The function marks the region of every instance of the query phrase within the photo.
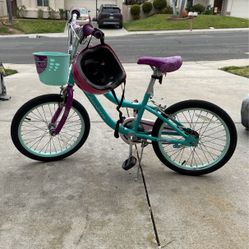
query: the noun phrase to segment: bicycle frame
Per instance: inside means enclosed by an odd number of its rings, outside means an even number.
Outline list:
[[[164,143],[168,143],[178,145],[190,145],[195,142],[194,137],[185,133],[182,127],[184,126],[175,120],[167,118],[161,112],[156,106],[152,106],[148,105],[148,101],[153,95],[153,89],[156,79],[152,77],[147,90],[144,95],[142,102],[134,102],[124,99],[122,106],[124,108],[130,108],[136,110],[137,114],[134,120],[132,127],[128,128],[121,124],[120,123],[119,129],[119,133],[129,136],[135,137],[146,140],[153,141],[159,141]],[[170,135],[180,136],[184,139],[173,139],[161,138],[155,137],[145,131],[143,132],[139,131],[139,126],[142,119],[145,111],[147,111],[152,114],[161,119],[166,124],[168,128],[163,130],[163,134],[166,135],[170,132]],[[58,134],[63,126],[69,113],[70,109],[72,105],[74,81],[71,69],[68,85],[66,89],[66,99],[65,110],[61,119],[55,129],[53,134]],[[95,95],[83,91],[86,96],[92,105],[105,123],[114,130],[116,126],[116,122],[106,111]],[[115,98],[111,92],[109,92],[103,95],[111,102],[116,105],[118,104]],[[52,119],[52,121],[54,124],[60,115],[62,109],[60,106]],[[161,73],[159,71],[155,70],[154,75]],[[121,99],[117,99],[119,103]]]
[[[130,136],[134,136],[143,139],[153,141],[160,141],[175,144],[188,144],[188,140],[189,136],[184,133],[181,129],[179,129],[175,123],[164,117],[158,112],[157,108],[147,105],[148,101],[151,96],[150,94],[145,94],[142,103],[134,103],[128,100],[124,100],[121,107],[134,109],[138,111],[138,113],[133,123],[132,128],[128,128],[120,124],[119,129],[119,133]],[[185,138],[185,140],[160,139],[144,132],[138,131],[139,125],[142,119],[145,110],[151,113],[160,118],[171,128],[171,133],[174,129],[176,135],[179,135]],[[114,130],[115,130],[116,122],[110,116],[103,107],[95,95],[84,92],[88,99],[94,107],[95,109],[106,124]],[[117,104],[114,97],[110,92],[104,95],[108,100],[115,104]]]
[[[174,144],[177,146],[182,145],[191,146],[196,143],[196,138],[190,134],[186,134],[183,128],[184,126],[180,123],[173,119],[166,117],[158,107],[148,105],[148,101],[153,95],[153,90],[156,79],[157,78],[162,76],[162,73],[158,70],[153,68],[153,74],[146,92],[145,93],[142,102],[135,102],[129,101],[124,99],[121,107],[126,108],[130,108],[136,110],[137,114],[134,120],[131,128],[126,127],[121,123],[119,126],[119,133],[127,136],[140,138],[140,139],[152,141],[159,141],[163,143],[167,143]],[[145,110],[159,118],[165,123],[167,128],[163,129],[163,134],[165,135],[169,134],[172,135],[179,136],[183,139],[171,139],[154,137],[149,132],[139,130],[140,123],[142,120]],[[69,79],[68,84],[65,95],[66,99],[65,109],[61,119],[55,128],[51,130],[51,134],[55,135],[59,133],[63,126],[66,120],[72,105],[73,97],[73,93],[74,79],[72,73],[72,67],[69,70]],[[115,130],[117,122],[108,114],[98,99],[95,95],[83,91],[86,96],[92,105],[105,123],[114,130]],[[71,62],[77,50],[79,43],[79,38],[77,37],[74,41],[73,47],[68,49],[71,50],[70,57]],[[103,95],[111,102],[116,105],[120,104],[120,99],[116,100],[112,93],[109,92]],[[55,124],[61,113],[63,108],[59,107],[52,119],[52,123]],[[70,25],[72,25],[72,29],[75,34],[74,28],[75,22]]]

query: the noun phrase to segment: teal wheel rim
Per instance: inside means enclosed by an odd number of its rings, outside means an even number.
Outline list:
[[[174,118],[179,122],[186,127],[198,132],[199,136],[199,143],[195,146],[176,146],[172,144],[166,144],[159,141],[159,147],[161,152],[166,159],[173,165],[179,168],[186,170],[204,170],[212,167],[221,161],[224,157],[228,151],[231,139],[228,127],[223,120],[216,114],[208,110],[200,108],[190,108],[186,109],[183,109],[173,114],[172,118]],[[164,135],[163,132],[164,125],[161,125],[159,132],[159,137],[166,138],[170,138],[169,135]],[[179,137],[179,141],[183,139],[182,137]]]
[[[55,157],[63,155],[67,153],[76,147],[83,136],[85,131],[85,124],[82,116],[77,109],[72,106],[68,117],[60,133],[56,136],[52,136],[49,131],[50,122],[54,114],[58,107],[59,103],[57,102],[49,102],[47,103],[38,105],[27,112],[22,119],[19,126],[18,130],[18,134],[19,140],[24,148],[30,153],[42,157]]]

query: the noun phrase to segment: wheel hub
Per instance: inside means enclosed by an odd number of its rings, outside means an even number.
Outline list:
[[[190,145],[193,146],[197,146],[199,142],[199,133],[196,131],[189,128],[184,129],[184,131],[186,132],[184,133],[191,136],[190,141]]]
[[[56,125],[53,123],[49,123],[48,126],[49,132],[51,136],[55,136],[55,131]]]

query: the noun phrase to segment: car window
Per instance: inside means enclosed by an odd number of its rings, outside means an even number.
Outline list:
[[[118,8],[113,8],[107,7],[109,8],[103,8],[102,11],[104,13],[120,13],[120,9]]]

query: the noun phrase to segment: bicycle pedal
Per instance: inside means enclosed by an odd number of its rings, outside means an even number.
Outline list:
[[[133,157],[135,156],[131,156],[123,162],[122,167],[124,170],[128,170],[135,166],[137,162],[137,158]]]

